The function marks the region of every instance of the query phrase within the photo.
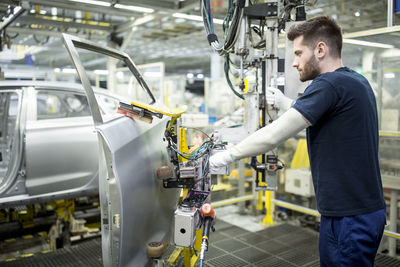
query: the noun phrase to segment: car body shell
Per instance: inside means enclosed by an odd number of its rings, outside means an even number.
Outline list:
[[[56,82],[12,81],[1,81],[0,86],[0,95],[2,99],[11,98],[8,104],[8,110],[2,109],[2,131],[4,137],[1,141],[2,175],[0,182],[0,207],[7,207],[89,195],[98,194],[98,143],[96,133],[84,90],[81,85]],[[95,89],[96,95],[99,100],[103,114],[112,117],[116,116],[115,110],[121,98],[101,89]],[[82,108],[78,113],[59,106],[68,106],[65,99],[77,108]],[[59,109],[48,112],[42,106],[51,100],[56,103],[47,103],[51,107],[59,107]],[[114,111],[111,105],[115,106]]]

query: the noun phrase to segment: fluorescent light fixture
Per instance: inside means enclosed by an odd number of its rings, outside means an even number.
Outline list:
[[[45,10],[40,10],[40,12],[38,12],[42,15],[44,15],[48,12]]]
[[[14,14],[21,10],[22,7],[20,6],[16,6],[13,10],[13,14]]]
[[[133,26],[138,26],[146,23],[151,21],[156,18],[152,15],[145,15],[147,16],[143,16],[137,19],[133,22]],[[134,30],[133,27],[132,30]]]
[[[91,0],[68,0],[70,1],[82,3],[86,4],[90,4],[94,5],[110,7],[111,5],[111,3],[101,1]]]
[[[154,9],[141,7],[137,6],[126,5],[120,4],[115,4],[114,7],[120,9],[125,9],[138,12],[146,13],[150,13],[154,12]]]
[[[189,73],[185,76],[189,79],[190,79],[194,78],[194,74],[193,73]]]
[[[353,14],[357,17],[361,16],[360,15],[360,12],[358,11],[357,11]]]
[[[388,73],[384,73],[384,78],[391,79],[395,78],[395,73],[390,72]]]
[[[62,72],[61,71],[61,69],[59,68],[54,68],[53,72],[54,71],[56,73]]]
[[[73,74],[76,73],[76,69],[66,68],[62,69],[62,72],[65,73]]]
[[[35,13],[35,11],[36,10],[32,9],[31,8],[30,13]]]
[[[108,70],[102,70],[98,69],[93,71],[95,72],[93,73],[100,75],[108,75]]]
[[[174,12],[173,17],[186,19],[198,21],[203,21],[202,17],[201,16],[193,15],[186,14],[182,13],[175,13]]]
[[[204,77],[204,75],[200,73],[199,74],[198,73],[196,77],[199,79],[203,79]]]
[[[393,48],[395,47],[392,45],[379,43],[366,41],[351,39],[343,39],[343,43],[345,43],[359,45],[373,47],[384,48],[388,49]]]
[[[190,20],[199,21],[203,21],[203,20],[202,16],[195,15],[191,15],[182,13],[175,13],[171,16],[178,18],[180,18]],[[213,19],[213,22],[216,24],[222,24],[223,22],[223,20],[221,19]]]
[[[154,77],[156,78],[161,77],[161,72],[155,72],[147,71],[142,74],[146,77]]]

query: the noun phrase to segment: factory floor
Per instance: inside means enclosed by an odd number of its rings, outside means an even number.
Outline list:
[[[216,209],[217,219],[216,232],[210,234],[210,246],[206,255],[205,266],[215,267],[270,266],[282,267],[299,266],[319,266],[318,243],[318,231],[288,223],[283,223],[268,227],[263,226],[259,223],[263,218],[239,214],[237,206],[231,206]],[[1,261],[0,266],[102,266],[101,251],[101,237],[96,237],[80,241],[69,247],[46,253],[37,253],[25,258],[21,257],[9,262]],[[374,266],[400,266],[400,260],[378,253]],[[172,245],[166,253],[172,253]]]

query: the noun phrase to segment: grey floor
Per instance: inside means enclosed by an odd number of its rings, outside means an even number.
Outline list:
[[[286,223],[266,228],[259,224],[260,218],[248,216],[240,218],[241,214],[235,217],[223,216],[225,211],[227,215],[232,214],[230,210],[219,209],[216,213],[221,215],[216,224],[216,232],[210,234],[210,246],[206,256],[205,266],[216,267],[269,266],[273,267],[310,266],[319,266],[318,243],[318,234],[316,231]],[[102,266],[101,257],[101,239],[97,237],[79,243],[68,248],[64,248],[53,252],[43,254],[39,253],[27,258],[20,258],[14,261],[8,262],[0,262],[0,266],[81,266]],[[400,261],[382,254],[378,254],[374,265],[379,267],[400,266]],[[169,250],[171,252],[173,248],[171,246]]]

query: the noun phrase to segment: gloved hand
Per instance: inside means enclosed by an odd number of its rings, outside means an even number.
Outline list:
[[[275,107],[284,111],[288,110],[291,106],[293,102],[293,100],[285,96],[279,89],[272,87],[268,87],[266,93],[266,98],[267,104],[270,104],[275,106]]]
[[[211,172],[218,169],[219,168],[228,165],[234,161],[229,151],[227,150],[226,150],[222,152],[219,152],[211,156],[209,160],[209,167]]]

